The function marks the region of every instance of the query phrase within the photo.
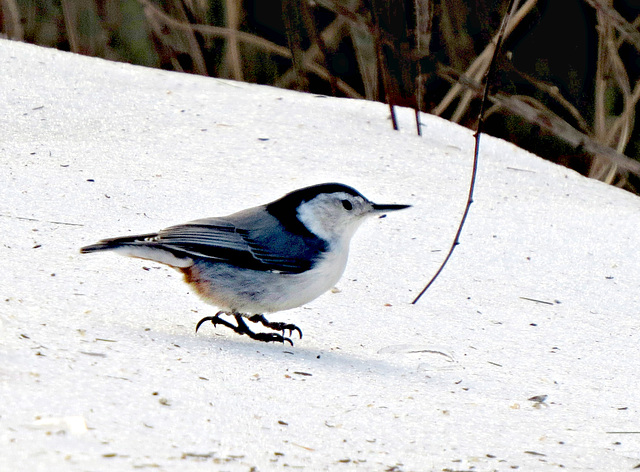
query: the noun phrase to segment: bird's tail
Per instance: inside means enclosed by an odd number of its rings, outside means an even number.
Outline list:
[[[150,234],[104,239],[94,244],[82,247],[79,252],[84,254],[101,251],[115,250],[120,249],[126,246],[133,247],[143,245],[152,241],[158,236],[157,233],[150,233]]]
[[[79,250],[82,254],[111,250],[126,256],[159,262],[175,268],[185,268],[190,267],[194,263],[192,259],[180,251],[163,244],[157,241],[158,233],[151,233],[142,235],[114,238],[101,240],[97,243],[83,247]]]

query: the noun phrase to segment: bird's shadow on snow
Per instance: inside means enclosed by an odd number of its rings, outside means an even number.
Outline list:
[[[313,374],[314,370],[323,372],[328,375],[342,375],[346,373],[357,375],[379,376],[387,379],[391,377],[418,376],[426,379],[430,378],[430,373],[455,369],[458,363],[451,354],[425,345],[403,344],[389,345],[377,350],[364,348],[360,351],[353,347],[343,349],[333,346],[304,345],[304,341],[295,339],[293,347],[287,344],[258,342],[245,337],[232,334],[182,335],[156,331],[150,332],[154,342],[170,345],[178,345],[196,357],[206,356],[215,359],[222,356],[226,359],[237,358],[239,362],[249,365],[257,369],[271,365],[275,365],[298,375]]]

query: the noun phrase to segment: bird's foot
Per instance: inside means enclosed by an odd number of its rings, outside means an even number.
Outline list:
[[[302,338],[302,333],[300,329],[296,325],[280,322],[271,322],[266,319],[263,314],[257,314],[247,318],[251,321],[255,323],[259,322],[264,326],[269,328],[275,331],[282,331],[283,333],[288,329],[290,337],[294,331],[297,331],[300,339]]]
[[[212,317],[205,317],[198,322],[196,326],[196,333],[204,322],[211,321],[214,326],[222,325],[231,329],[235,332],[241,335],[247,335],[252,339],[264,342],[287,342],[293,346],[293,342],[288,338],[276,333],[264,333],[260,332],[256,333],[250,330],[243,319],[242,314],[236,313],[229,313],[221,311]],[[233,315],[238,324],[237,326],[219,317],[223,314]],[[294,329],[299,329],[292,325]]]
[[[237,327],[225,320],[219,317],[223,314],[229,314],[223,311],[219,311],[215,316],[202,318],[196,325],[196,334],[203,323],[207,321],[211,321],[215,328],[219,324],[227,327],[235,331]]]

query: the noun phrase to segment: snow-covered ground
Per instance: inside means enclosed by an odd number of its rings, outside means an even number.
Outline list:
[[[2,118],[0,122],[0,258],[0,471],[224,470],[391,471],[492,470],[630,470],[640,463],[639,302],[640,269],[635,261],[640,220],[640,199],[620,190],[584,178],[501,141],[484,136],[475,199],[457,251],[438,280],[416,306],[410,303],[435,271],[450,245],[466,200],[474,140],[470,131],[435,117],[422,115],[424,137],[415,136],[411,113],[401,113],[402,132],[393,132],[384,104],[332,98],[118,64],[3,40],[0,44]],[[336,289],[302,308],[271,315],[269,319],[296,323],[305,334],[294,346],[259,343],[207,324],[195,335],[196,321],[217,311],[191,294],[178,273],[159,264],[109,254],[79,255],[78,248],[106,237],[148,232],[201,217],[218,216],[273,200],[298,187],[328,181],[350,184],[378,203],[411,203],[413,208],[366,222],[354,239],[348,269]]]

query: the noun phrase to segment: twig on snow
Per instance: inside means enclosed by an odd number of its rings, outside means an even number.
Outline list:
[[[475,134],[475,147],[472,173],[468,197],[464,212],[458,229],[450,249],[448,253],[437,272],[413,301],[412,304],[416,304],[423,295],[441,273],[452,254],[455,248],[459,243],[459,239],[473,200],[473,193],[475,185],[480,145],[480,134],[481,136],[484,120],[484,114],[489,91],[495,71],[496,63],[496,58],[500,50],[506,27],[512,14],[518,8],[518,2],[514,0],[510,0],[507,12],[502,22],[493,53],[486,77],[485,85],[479,113],[478,124],[477,130]]]

